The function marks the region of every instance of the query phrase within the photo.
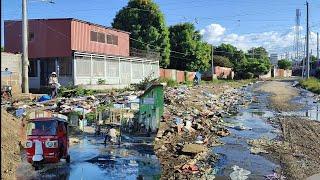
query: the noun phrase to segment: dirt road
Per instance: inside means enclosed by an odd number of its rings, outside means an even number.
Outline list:
[[[282,132],[280,137],[281,141],[276,141],[274,140],[270,143],[265,143],[265,141],[260,141],[260,145],[269,152],[271,152],[271,156],[277,160],[282,166],[282,173],[289,179],[304,179],[315,174],[320,173],[320,122],[296,116],[281,116],[279,117],[271,118],[269,122],[279,125],[280,129]],[[267,82],[260,86],[259,90],[269,93],[271,93],[270,100],[270,107],[280,112],[283,111],[293,111],[298,109],[303,106],[300,104],[293,104],[291,101],[293,97],[299,95],[299,90],[295,88],[291,87],[290,83],[275,81]]]
[[[270,99],[270,103],[271,101],[270,107],[278,111],[291,111],[301,107],[298,105],[290,103],[290,100],[294,97],[298,95],[299,93],[298,89],[292,87],[290,83],[286,82],[276,81],[269,81],[267,82],[266,82],[258,88],[255,90],[260,91],[262,91],[271,94]]]

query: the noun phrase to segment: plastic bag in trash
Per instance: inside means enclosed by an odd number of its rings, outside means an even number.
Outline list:
[[[251,173],[250,171],[244,169],[239,167],[240,166],[235,165],[232,167],[233,171],[230,175],[230,178],[233,180],[246,180]]]
[[[51,100],[51,96],[48,95],[45,95],[41,96],[38,100],[38,102],[41,102]]]

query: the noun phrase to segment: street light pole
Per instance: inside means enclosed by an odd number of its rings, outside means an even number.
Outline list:
[[[306,53],[307,69],[307,76],[306,78],[308,79],[310,75],[310,61],[309,46],[309,4],[307,0],[306,4],[307,8],[307,39],[306,44],[307,42],[306,47]]]
[[[22,45],[23,49],[22,60],[22,92],[25,93],[29,93],[29,87],[28,70],[29,63],[28,56],[28,30],[27,11],[27,0],[22,0]]]

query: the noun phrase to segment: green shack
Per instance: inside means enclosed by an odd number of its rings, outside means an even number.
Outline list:
[[[163,85],[159,84],[155,84],[157,85],[153,85],[146,90],[141,96],[139,96],[140,101],[139,104],[139,121],[138,119],[139,125],[139,131],[142,133],[156,133],[159,127],[161,115],[162,117],[164,110],[164,94]]]

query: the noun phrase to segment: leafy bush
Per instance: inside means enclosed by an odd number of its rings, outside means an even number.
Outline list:
[[[290,61],[286,59],[281,59],[283,60],[279,60],[278,63],[278,67],[281,69],[286,69],[284,70],[290,69],[292,65],[291,61]]]
[[[161,83],[165,83],[168,85],[166,86],[173,87],[174,87],[178,85],[178,83],[174,80],[166,78],[161,78],[160,81]]]
[[[313,78],[309,78],[309,79],[300,80],[300,83],[302,87],[306,89],[315,93],[320,94],[320,79]]]
[[[99,78],[98,81],[98,83],[99,85],[106,84],[106,80],[104,79]]]
[[[69,86],[67,87],[61,87],[58,92],[59,96],[65,97],[82,96],[87,96],[92,95],[98,92],[95,90],[87,89],[81,88],[83,87],[73,86]]]

